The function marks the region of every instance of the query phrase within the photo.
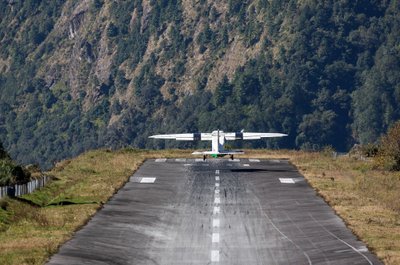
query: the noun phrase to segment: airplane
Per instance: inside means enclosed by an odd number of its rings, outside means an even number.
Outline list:
[[[212,158],[223,157],[229,155],[232,161],[234,159],[234,155],[243,154],[245,153],[240,150],[225,150],[224,147],[225,141],[236,140],[255,140],[263,138],[267,138],[282,137],[287,136],[287,134],[279,133],[268,133],[246,132],[243,130],[239,132],[225,132],[221,130],[216,130],[210,133],[194,133],[172,134],[165,134],[155,135],[149,136],[149,138],[158,139],[171,139],[179,141],[212,141],[212,151],[196,151],[191,154],[196,155],[203,155],[203,160],[206,160],[207,156],[214,157]]]

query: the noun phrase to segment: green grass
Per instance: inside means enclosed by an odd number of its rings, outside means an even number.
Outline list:
[[[48,174],[54,176],[54,180],[43,188],[29,195],[23,196],[23,200],[7,199],[0,201],[0,264],[43,264],[72,234],[86,223],[90,218],[129,178],[138,167],[148,158],[173,157],[190,157],[191,150],[148,151],[148,150],[126,149],[114,152],[103,150],[90,151],[74,159],[61,162]],[[349,227],[359,237],[387,264],[400,264],[400,205],[398,193],[400,189],[399,173],[375,170],[369,161],[359,161],[349,157],[341,157],[335,160],[325,153],[310,153],[290,151],[247,150],[243,157],[262,158],[289,158],[317,191],[345,221]]]

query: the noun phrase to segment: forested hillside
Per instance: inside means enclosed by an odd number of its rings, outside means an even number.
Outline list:
[[[85,150],[104,146],[114,148],[125,146],[156,148],[168,147],[177,144],[146,139],[152,133],[207,131],[215,129],[282,132],[290,136],[278,141],[258,141],[251,143],[254,147],[279,147],[315,149],[330,145],[339,150],[346,150],[356,143],[374,142],[392,123],[400,118],[400,3],[396,0],[287,0],[222,0],[218,1],[200,0],[51,0],[5,0],[0,2],[0,139],[13,157],[23,163],[38,163],[46,167],[51,166],[54,161],[77,154]]]

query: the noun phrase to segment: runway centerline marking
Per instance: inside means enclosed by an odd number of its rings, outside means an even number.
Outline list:
[[[216,181],[220,181],[220,177],[218,176],[216,176],[215,179]]]
[[[215,204],[220,204],[220,198],[218,197],[216,197],[214,201]]]
[[[249,159],[249,162],[260,162],[260,160],[258,159]]]
[[[219,188],[218,190],[217,188],[215,191],[215,194],[219,194],[220,192]]]
[[[220,254],[219,256],[219,251],[217,250],[212,250],[211,253],[211,261],[214,262],[219,262],[220,258],[219,259]]]
[[[215,206],[213,210],[213,214],[219,214],[220,212],[220,207],[219,206]]]
[[[220,219],[213,219],[213,227],[219,227],[220,225]]]
[[[155,162],[165,162],[168,160],[165,158],[158,158],[160,159],[156,159]]]
[[[221,185],[219,183],[215,183],[215,187],[219,187]]]
[[[213,233],[212,236],[212,243],[219,243],[220,237],[219,233]]]
[[[220,174],[220,170],[216,170],[215,173],[216,174]]]
[[[243,164],[244,167],[249,167],[251,165],[249,164]]]

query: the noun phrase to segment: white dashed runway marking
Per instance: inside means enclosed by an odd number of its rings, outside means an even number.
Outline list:
[[[165,162],[168,160],[165,158],[158,158],[160,159],[156,159],[155,162]]]
[[[215,179],[216,181],[220,181],[220,177],[218,176],[216,176]]]
[[[279,181],[284,184],[294,184],[300,182],[304,180],[303,178],[279,178]]]
[[[218,250],[212,250],[211,253],[211,261],[214,262],[219,262],[220,258],[219,259],[220,254]]]
[[[156,179],[157,178],[145,177],[141,179],[140,182],[141,183],[154,183]]]
[[[218,219],[213,219],[213,227],[219,227],[220,225],[220,220]]]
[[[260,162],[260,160],[258,159],[249,159],[249,162]]]
[[[215,186],[218,187],[221,185],[219,183],[215,183]]]
[[[218,175],[220,172],[220,170],[216,170],[215,173],[216,174]]]
[[[251,165],[249,164],[243,164],[244,167],[249,167]]]
[[[216,197],[214,201],[215,204],[220,204],[220,198],[218,197]]]
[[[219,206],[215,206],[213,210],[213,214],[219,214],[220,212],[220,207]]]
[[[220,237],[219,233],[213,233],[212,236],[212,243],[219,243]]]

